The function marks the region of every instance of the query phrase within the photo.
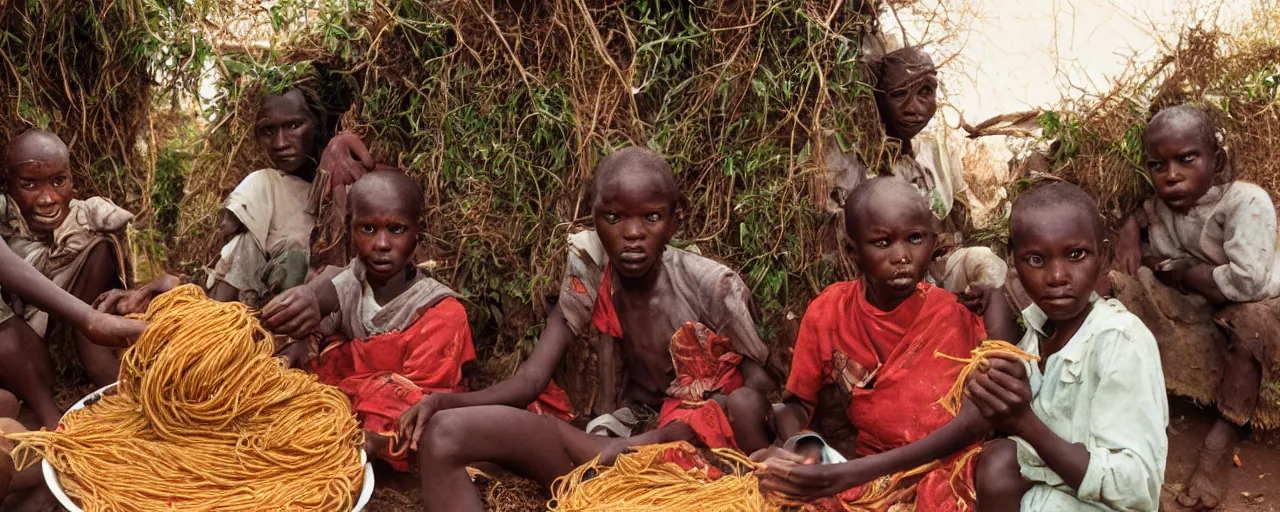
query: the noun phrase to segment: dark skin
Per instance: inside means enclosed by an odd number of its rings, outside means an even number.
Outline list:
[[[469,464],[481,461],[494,463],[546,485],[596,456],[612,457],[637,444],[692,439],[692,430],[680,422],[628,439],[613,439],[584,432],[564,422],[511,407],[482,405],[435,412],[428,423],[422,420],[423,407],[406,414],[401,423],[403,433],[412,424],[417,444],[426,507],[432,510],[485,510],[476,493],[457,491],[471,484],[464,468]],[[628,377],[622,388],[622,405],[645,405],[657,411],[674,376],[669,349],[671,333],[656,331],[654,318],[666,318],[672,313],[662,305],[676,298],[663,275],[662,254],[675,229],[674,198],[655,174],[638,171],[618,174],[599,183],[593,210],[598,233],[614,270],[614,301],[624,335],[618,342]],[[498,392],[486,393],[489,399],[507,399],[511,405],[522,406],[532,401],[545,386],[573,336],[557,310],[553,312],[539,344],[512,384]],[[758,365],[745,359],[740,366],[749,388],[766,394],[774,385]],[[483,391],[433,399],[474,401]],[[611,364],[610,355],[601,354],[601,368]],[[563,337],[550,340],[547,330]],[[535,360],[546,367],[529,368]],[[679,317],[678,323],[700,319]],[[599,407],[610,410],[612,402]]]
[[[1053,333],[1040,341],[1040,368],[1043,372],[1046,361],[1062,350],[1083,324],[1092,308],[1090,298],[1103,267],[1103,260],[1099,251],[1101,234],[1089,214],[1067,206],[1060,206],[1022,213],[1011,234],[1016,269],[1027,292],[1047,316],[1046,331]],[[1071,487],[1078,488],[1084,478],[1091,456],[1083,444],[1068,442],[1055,434],[1030,410],[1032,395],[1023,363],[1010,356],[993,354],[987,369],[970,379],[965,390],[975,407],[999,431],[1022,438],[1033,447],[1049,467]],[[1017,465],[997,458],[1017,455],[1004,443],[981,463],[988,471],[978,475],[981,509],[986,510],[1018,510],[1023,492],[1031,487],[1016,471]],[[983,492],[984,480],[1000,486],[1003,492]],[[1008,482],[1020,482],[1021,493],[1008,492]]]
[[[75,186],[68,165],[66,146],[57,137],[46,132],[29,131],[15,139],[6,160],[6,172],[10,194],[34,235],[51,241],[55,232],[67,218]],[[52,393],[53,375],[44,340],[19,318],[13,318],[2,327],[4,343],[9,349],[28,355],[8,364],[24,366],[3,380],[28,403],[45,424],[54,427],[60,417]],[[97,244],[89,250],[83,269],[67,290],[82,302],[91,301],[100,294],[122,285],[115,271],[118,267],[114,250],[107,244]],[[96,385],[103,386],[115,381],[119,370],[119,361],[113,349],[96,344],[83,332],[76,330],[72,335],[84,368]]]
[[[94,311],[90,306],[56,285],[23,261],[4,244],[0,245],[0,287],[23,298],[29,303],[71,324],[88,339],[99,345],[124,348],[146,328],[145,321],[127,319]],[[61,415],[49,394],[52,384],[52,373],[46,349],[42,341],[21,318],[14,317],[0,325],[0,386],[23,398],[37,414],[42,424],[51,428],[56,427]]]
[[[1171,115],[1157,118],[1150,123],[1144,136],[1147,169],[1152,179],[1157,197],[1174,211],[1184,213],[1193,207],[1213,185],[1224,180],[1228,165],[1227,154],[1212,137],[1212,129],[1203,118],[1187,115]],[[1220,417],[1208,433],[1200,449],[1200,460],[1185,490],[1176,497],[1176,503],[1166,503],[1166,509],[1211,510],[1219,505],[1226,491],[1226,480],[1234,448],[1246,434],[1243,429]],[[1214,305],[1224,305],[1230,303],[1213,278],[1214,265],[1191,258],[1173,261],[1161,261],[1155,258],[1142,258],[1139,244],[1142,228],[1134,218],[1129,218],[1121,232],[1122,250],[1118,249],[1117,259],[1125,273],[1136,274],[1139,265],[1151,268],[1159,281],[1176,290],[1201,296]],[[1252,375],[1237,380],[1241,382],[1261,382],[1261,368],[1256,364],[1232,365],[1239,368],[1249,368]],[[1247,389],[1238,389],[1231,392],[1247,395],[1257,394],[1260,387],[1252,386]],[[1228,350],[1227,357],[1250,358],[1233,347]]]
[[[384,305],[409,289],[417,273],[411,262],[419,231],[417,220],[421,213],[406,207],[405,202],[385,197],[353,197],[350,228],[352,245],[366,269],[365,277],[378,304]],[[317,279],[306,285],[290,289],[273,299],[263,310],[263,325],[274,333],[303,339],[315,331],[322,319],[338,310],[340,302],[331,278]],[[383,450],[390,441],[389,437],[367,430],[365,449],[371,459]],[[295,343],[286,349],[286,357],[293,367],[301,366],[308,360],[305,343]]]
[[[924,279],[936,241],[936,222],[913,189],[905,185],[881,188],[867,203],[859,218],[866,219],[863,223],[848,225],[852,252],[863,275],[867,301],[878,309],[889,312],[895,309],[913,294],[918,283]],[[820,443],[810,442],[775,447],[753,454],[752,459],[764,462],[758,472],[761,490],[798,500],[810,500],[833,495],[881,476],[913,468],[953,453],[981,439],[991,429],[971,407],[963,407],[959,418],[917,442],[897,449],[839,464],[820,465]],[[789,440],[801,431],[808,422],[808,412],[816,407],[791,396],[778,418],[779,439]]]
[[[316,145],[316,134],[321,128],[300,90],[293,90],[283,94],[266,97],[255,126],[255,137],[261,147],[267,154],[273,166],[280,171],[309,181],[313,181],[319,160],[319,149]],[[218,222],[219,232],[224,241],[228,241],[234,236],[243,232],[245,228],[241,221],[227,209],[219,210]],[[221,302],[235,301],[239,296],[239,290],[224,282],[218,281],[210,292],[210,297]]]
[[[900,140],[903,154],[912,155],[911,140],[925,128],[936,113],[937,107],[937,91],[938,83],[936,74],[914,75],[899,66],[887,66],[877,87],[876,100],[887,135]]]
[[[1144,149],[1147,156],[1146,165],[1153,182],[1157,197],[1175,212],[1185,213],[1199,201],[1225,172],[1227,160],[1225,152],[1203,135],[1207,127],[1195,124],[1191,117],[1176,117],[1151,123],[1144,137]],[[1200,295],[1215,304],[1224,304],[1228,302],[1213,278],[1213,265],[1195,260],[1186,260],[1168,263],[1142,257],[1139,242],[1141,228],[1135,219],[1130,218],[1122,229],[1120,247],[1117,251],[1117,260],[1124,272],[1136,275],[1138,265],[1150,267],[1162,283],[1179,290]]]

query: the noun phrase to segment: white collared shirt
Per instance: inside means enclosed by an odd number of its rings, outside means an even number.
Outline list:
[[[1026,441],[1015,437],[1022,476],[1038,485],[1022,497],[1021,510],[1054,511],[1100,510],[1157,511],[1167,456],[1168,407],[1159,352],[1154,337],[1136,316],[1128,312],[1119,301],[1093,295],[1093,308],[1079,330],[1060,351],[1048,357],[1043,373],[1037,363],[1026,363],[1032,392],[1032,411],[1058,436],[1071,443],[1083,444],[1090,453],[1089,465],[1079,489],[1072,489],[1046,464]],[[1034,304],[1022,312],[1029,328],[1019,346],[1027,353],[1038,356],[1047,318],[1040,308]]]

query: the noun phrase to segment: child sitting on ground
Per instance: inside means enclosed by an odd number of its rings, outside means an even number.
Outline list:
[[[935,354],[964,358],[987,337],[981,319],[958,302],[954,294],[924,281],[936,243],[937,222],[924,198],[907,182],[893,177],[878,177],[860,183],[845,203],[846,218],[860,220],[845,224],[853,256],[863,276],[860,280],[832,284],[808,306],[801,324],[787,387],[789,397],[777,417],[777,431],[781,440],[791,439],[805,427],[819,402],[819,391],[826,386],[836,385],[849,402],[844,412],[857,430],[856,457],[867,457],[919,441],[953,419],[940,403],[963,364]],[[828,465],[793,486],[770,475],[794,473],[795,466],[823,461],[830,463],[842,461],[815,434],[788,442],[790,450],[772,449],[754,455],[755,460],[767,460],[761,487],[801,501],[835,495],[837,500],[824,503],[839,511],[841,502],[855,503],[870,490]],[[978,435],[953,441],[954,449],[938,455],[942,464],[917,480],[906,481],[891,491],[883,504],[910,503],[920,510],[952,510],[969,499],[964,491],[973,487],[971,459],[956,452],[967,444],[977,448]]]
[[[959,416],[918,442],[837,465],[805,466],[784,460],[767,460],[761,476],[761,488],[793,495],[827,495],[948,456],[969,443],[979,440],[992,428],[1015,437],[989,442],[979,455],[976,470],[977,510],[1157,510],[1167,451],[1167,406],[1157,346],[1149,331],[1115,299],[1102,299],[1093,291],[1103,265],[1099,251],[1104,231],[1094,200],[1073,184],[1055,183],[1028,192],[1018,199],[1010,216],[1011,248],[1020,281],[1036,303],[1022,312],[1029,329],[1018,347],[1039,360],[1028,363],[1009,353],[994,352],[967,383]]]
[[[0,196],[0,236],[16,254],[59,286],[85,303],[110,290],[127,288],[131,284],[132,272],[126,229],[133,215],[104,198],[73,199],[74,184],[69,166],[69,152],[62,140],[52,133],[32,129],[18,136],[10,144],[3,168],[8,188],[7,194]],[[9,304],[0,303],[0,322],[15,322],[11,329],[5,330],[13,336],[6,342],[19,344],[24,355],[19,361],[35,371],[35,380],[20,382],[10,380],[20,373],[0,369],[0,382],[30,405],[45,426],[54,428],[61,414],[54,402],[53,383],[55,378],[50,351],[75,355],[94,384],[104,386],[116,381],[120,362],[112,349],[95,344],[65,323],[50,322],[48,314],[39,308],[16,300]]]
[[[1152,334],[1117,299],[1101,299],[1094,290],[1104,264],[1100,249],[1105,232],[1095,201],[1075,185],[1053,183],[1027,193],[1016,201],[1010,216],[1010,247],[1019,279],[1035,303],[1022,312],[1028,329],[1018,348],[1040,360],[1026,363],[1007,354],[992,354],[987,366],[967,382],[966,393],[975,409],[999,431],[1015,437],[989,442],[979,457],[978,494],[981,510],[1114,510],[1156,511],[1166,463],[1168,410],[1158,349]]]
[[[5,244],[0,244],[0,288],[65,321],[93,343],[107,347],[124,348],[146,328],[145,322],[100,313],[55,284],[20,258]],[[14,331],[31,329],[21,320],[12,318],[0,324],[0,384],[9,389],[15,382],[24,386],[40,385],[30,360],[43,354],[43,346],[34,352],[13,341],[19,338]],[[8,506],[5,497],[38,507],[54,502],[51,494],[43,488],[39,466],[33,466],[15,476],[9,453],[10,446],[2,446],[0,452],[0,507]],[[24,431],[24,427],[10,419],[17,416],[19,404],[16,397],[0,388],[0,432],[9,433]],[[36,490],[23,496],[14,496],[13,491]]]
[[[1171,391],[1215,404],[1220,415],[1200,447],[1200,461],[1176,505],[1197,510],[1215,509],[1224,499],[1234,448],[1251,427],[1280,428],[1280,396],[1266,393],[1265,383],[1280,381],[1275,369],[1280,365],[1280,254],[1276,249],[1277,213],[1267,191],[1251,183],[1235,181],[1229,155],[1207,109],[1184,105],[1163,109],[1150,120],[1143,139],[1147,165],[1156,193],[1126,225],[1118,254],[1122,269],[1138,278],[1112,273],[1117,294],[1157,335]],[[1147,244],[1140,246],[1144,227]]]
[[[501,392],[461,394],[477,406],[438,411],[427,421],[420,420],[421,410],[402,424],[410,430],[419,430],[418,451],[427,508],[434,510],[484,510],[475,492],[469,492],[467,465],[478,462],[495,463],[545,485],[607,451],[606,460],[628,446],[690,438],[713,448],[760,444],[762,435],[734,428],[759,423],[767,411],[741,398],[743,390],[754,389],[756,396],[770,391],[774,384],[762,368],[768,354],[748,312],[749,292],[739,275],[709,259],[667,245],[675,230],[678,193],[671,168],[660,154],[632,146],[606,157],[596,169],[592,207],[596,230],[571,235],[569,260],[558,303],[550,314],[541,340],[516,377],[496,386]],[[597,410],[611,412],[589,423],[589,434],[565,422],[486,402],[518,406],[546,383],[575,337],[590,340],[598,351],[601,389]],[[641,434],[655,417],[658,428]]]
[[[403,412],[427,394],[464,391],[462,365],[476,359],[466,312],[454,291],[419,270],[411,261],[418,242],[419,222],[424,210],[422,190],[414,180],[397,171],[378,171],[365,175],[349,190],[350,236],[357,257],[337,275],[318,277],[306,285],[286,291],[263,308],[263,323],[269,330],[300,340],[315,339],[311,334],[324,331],[321,321],[329,317],[337,339],[321,349],[306,342],[295,342],[288,348],[290,359],[315,372],[321,381],[338,387],[347,394],[366,432],[369,455],[384,458],[401,471],[407,470],[407,444],[391,442],[395,424]]]

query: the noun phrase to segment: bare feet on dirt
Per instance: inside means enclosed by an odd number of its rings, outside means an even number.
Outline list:
[[[1200,460],[1184,491],[1177,496],[1176,502],[1182,509],[1196,511],[1213,510],[1221,504],[1226,492],[1227,475],[1231,468],[1235,448],[1240,440],[1241,436],[1238,428],[1220,418],[1210,430],[1199,450]]]

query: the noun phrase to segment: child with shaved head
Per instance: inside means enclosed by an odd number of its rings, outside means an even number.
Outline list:
[[[778,446],[752,456],[765,464],[760,474],[762,489],[802,501],[822,500],[816,508],[842,510],[842,503],[860,501],[874,488],[864,484],[881,476],[940,459],[938,467],[918,478],[905,480],[890,491],[884,505],[911,504],[918,510],[954,510],[971,501],[965,490],[973,487],[972,458],[961,456],[965,447],[975,448],[982,429],[954,429],[933,440],[933,455],[903,468],[900,459],[883,455],[921,440],[948,424],[952,417],[939,403],[951,387],[963,363],[935,356],[965,357],[987,337],[982,320],[960,304],[952,293],[924,281],[937,241],[937,220],[915,187],[896,177],[877,177],[862,182],[845,201],[846,227],[853,255],[863,275],[859,280],[833,284],[813,301],[804,314],[787,383],[785,403],[777,417]],[[836,388],[845,399],[844,414],[857,430],[853,454],[859,463],[838,464],[845,459],[816,434],[798,436],[809,424],[824,388]]]
[[[314,339],[313,334],[332,334],[324,347],[301,342],[289,346],[291,360],[315,372],[322,382],[340,387],[347,394],[366,431],[369,456],[381,456],[400,470],[406,470],[405,445],[391,443],[395,423],[402,413],[426,394],[462,391],[462,365],[476,359],[466,314],[457,293],[411,264],[418,240],[423,207],[422,189],[414,180],[397,171],[374,171],[359,179],[349,191],[350,237],[356,256],[339,274],[317,279],[281,294],[263,308],[263,324],[272,331],[298,340]]]
[[[1217,129],[1209,109],[1182,104],[1158,111],[1149,122],[1143,139],[1147,167],[1155,193],[1126,225],[1116,254],[1123,273],[1112,273],[1116,294],[1155,332],[1165,364],[1168,390],[1215,406],[1220,416],[1200,447],[1200,460],[1184,491],[1166,509],[1210,510],[1224,502],[1235,446],[1253,428],[1280,429],[1280,396],[1268,391],[1280,378],[1280,254],[1277,250],[1277,214],[1268,192],[1254,184],[1236,180],[1223,134]]]
[[[629,446],[683,439],[714,447],[756,446],[769,443],[759,427],[769,405],[761,398],[775,386],[762,367],[768,355],[749,313],[749,292],[738,274],[717,262],[668,245],[676,229],[676,206],[679,195],[671,168],[660,154],[632,146],[604,158],[596,170],[592,211],[596,229],[571,235],[568,262],[558,301],[534,350],[515,377],[483,391],[445,396],[412,412],[401,427],[416,439],[426,501],[429,510],[483,510],[477,494],[471,491],[466,466],[476,462],[491,462],[545,484],[600,455],[606,462]],[[596,400],[597,417],[585,432],[563,421],[534,415],[512,407],[527,404],[549,380],[575,339],[590,343],[597,352],[600,390]]]
[[[0,196],[0,235],[11,250],[60,287],[84,302],[90,302],[108,290],[126,288],[131,284],[132,272],[126,229],[133,215],[104,198],[75,199],[67,145],[53,133],[32,129],[11,140],[2,166],[8,193]],[[51,322],[48,313],[32,304],[0,304],[0,343],[13,345],[26,356],[16,360],[0,357],[0,383],[23,399],[37,414],[44,426],[55,427],[61,415],[54,402],[52,385],[55,379],[49,350],[78,355],[77,359],[95,385],[104,386],[115,381],[120,364],[113,350],[96,344],[64,322]],[[21,364],[39,374],[38,379],[17,379],[27,372],[4,368],[12,364]]]
[[[991,353],[965,384],[963,404],[954,420],[905,399],[881,404],[875,411],[860,409],[867,424],[890,423],[879,416],[922,418],[926,428],[909,427],[908,432],[933,431],[894,448],[837,464],[812,465],[817,456],[767,459],[761,479],[761,488],[798,497],[838,494],[836,498],[848,498],[847,488],[943,459],[943,463],[913,485],[916,510],[1040,511],[1156,510],[1165,468],[1168,418],[1158,351],[1151,333],[1115,299],[1101,299],[1093,290],[1103,266],[1099,251],[1104,231],[1094,200],[1076,186],[1057,182],[1026,193],[1017,200],[1010,217],[1011,245],[1019,279],[1035,303],[1022,312],[1029,328],[1018,347],[1039,360],[1028,362],[1003,352]],[[934,372],[945,375],[932,385],[947,390],[957,375],[958,365],[949,370],[928,365],[921,353],[904,381],[880,367],[879,372],[837,371],[837,377],[867,375],[861,394],[870,395],[902,386],[922,385]],[[992,430],[1012,437],[988,442],[977,456],[976,468],[963,457],[952,467],[956,452],[986,437]],[[951,468],[961,480],[931,480],[934,475]],[[894,247],[898,242],[885,243],[871,231],[873,246]],[[867,292],[865,300],[875,303],[884,294]],[[897,410],[908,406],[919,407],[914,416]]]

